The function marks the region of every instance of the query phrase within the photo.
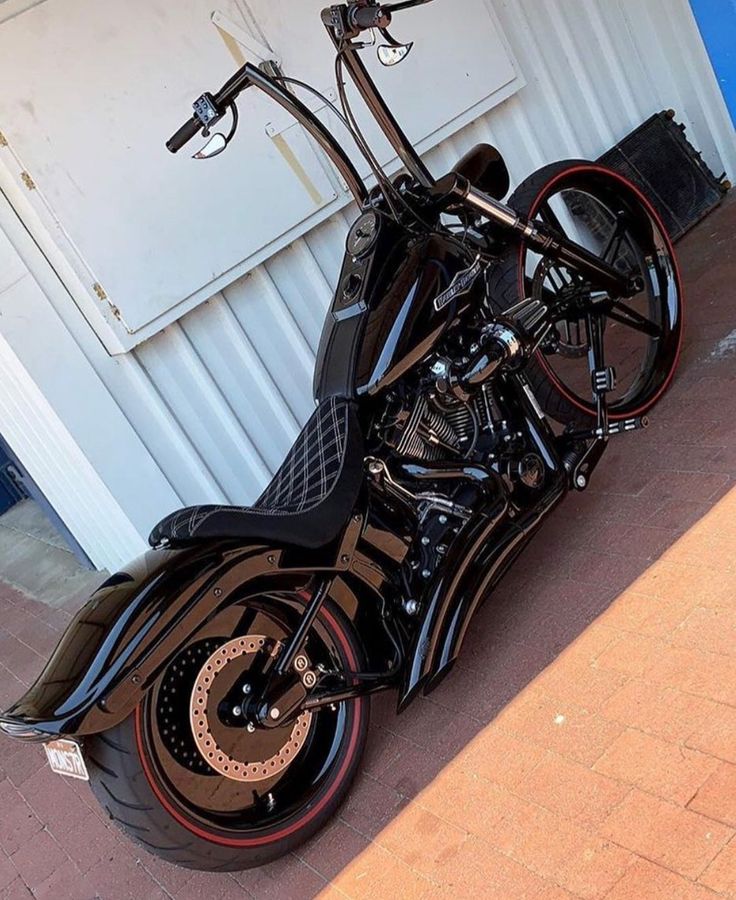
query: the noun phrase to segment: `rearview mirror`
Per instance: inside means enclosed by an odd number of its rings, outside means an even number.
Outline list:
[[[228,140],[223,134],[218,132],[212,135],[205,145],[192,157],[195,159],[209,159],[221,153],[227,148]]]
[[[380,45],[377,51],[378,58],[382,65],[389,67],[397,65],[403,61],[409,54],[414,45],[413,42],[408,44]]]

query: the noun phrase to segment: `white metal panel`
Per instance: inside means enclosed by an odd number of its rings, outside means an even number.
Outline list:
[[[100,3],[95,0],[48,0],[0,25],[0,126],[20,164],[30,172],[38,188],[35,195],[60,245],[83,277],[89,290],[98,283],[106,295],[108,324],[133,346],[128,337],[173,316],[213,294],[213,285],[229,282],[269,253],[264,250],[338,197],[337,191],[320,157],[299,127],[289,133],[290,166],[264,128],[273,104],[255,90],[241,98],[240,149],[205,163],[193,163],[186,152],[175,158],[165,150],[164,141],[191,113],[191,101],[206,88],[218,86],[230,76],[235,65],[219,33],[210,22],[210,4],[204,0],[179,0],[174,9],[166,0],[128,0],[124,3]],[[222,0],[224,8],[237,15],[235,0]],[[167,253],[175,252],[179,263],[172,268]],[[229,202],[235,196],[243,198],[239,207]]]
[[[160,468],[162,474],[183,505],[199,502],[247,502],[254,499],[289,448],[297,429],[313,408],[311,389],[312,370],[321,324],[339,268],[349,213],[336,215],[201,307],[130,354],[109,359],[74,306],[53,301],[78,346]],[[463,152],[481,139],[497,144],[506,155],[514,184],[545,162],[564,157],[596,157],[652,113],[672,106],[688,127],[688,135],[714,170],[736,175],[736,145],[732,125],[686,0],[578,0],[493,0],[492,5],[528,83],[524,89],[429,153],[426,158],[436,175],[448,170]],[[150,505],[136,479],[132,478],[123,506]],[[447,41],[452,32],[454,4],[437,0],[436,6],[445,10]],[[170,512],[170,501],[159,500],[158,514]]]
[[[398,70],[382,67],[371,48],[364,53],[364,63],[413,144],[422,152],[437,144],[439,140],[457,131],[470,115],[480,115],[520,88],[523,82],[507,47],[492,8],[483,0],[453,0],[452,5],[441,1],[421,8],[396,14],[391,31],[398,38],[415,42],[411,54],[401,66],[401,77],[397,77]],[[246,0],[253,17],[270,45],[280,51],[285,71],[325,91],[334,87],[334,53],[319,16],[325,0]],[[363,108],[354,91],[356,117],[382,164],[391,164],[397,157],[375,122]],[[345,145],[365,177],[371,172],[348,137]],[[289,124],[289,115],[282,110],[274,110],[273,120],[281,130]],[[342,137],[344,133],[336,117],[327,112],[328,124]]]
[[[10,19],[0,14],[0,124],[9,143],[3,151],[20,178],[22,169],[36,181],[35,202],[51,233],[81,277],[91,298],[100,299],[103,316],[88,317],[111,353],[130,350],[351,201],[335,172],[291,117],[255,89],[240,97],[239,148],[206,163],[192,164],[187,152],[174,159],[164,150],[163,140],[187,117],[192,97],[223,82],[232,73],[233,38],[221,29],[226,23],[252,47],[238,3],[246,0],[222,0],[214,28],[206,0],[182,0],[173,7],[164,0],[137,0],[102,4],[93,0],[44,0],[27,8],[15,4]],[[489,109],[523,85],[485,0],[457,0],[456,43],[446,45],[436,8],[413,20],[420,43],[406,64],[410,82],[392,79],[392,90],[410,135],[422,149],[462,126],[469,116]],[[318,85],[333,79],[332,48],[319,16],[323,0],[300,3],[251,0],[254,20],[277,51],[272,54],[258,41],[260,55],[282,57],[288,74],[310,79],[316,63]],[[385,88],[389,77],[375,60],[370,65]],[[421,82],[421,96],[408,87]],[[169,254],[176,254],[178,265],[171,268]]]

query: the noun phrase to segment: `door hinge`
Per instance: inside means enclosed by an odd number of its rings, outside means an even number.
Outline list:
[[[0,130],[0,147],[6,147],[8,146],[8,142],[6,138],[2,132]]]
[[[36,185],[34,181],[28,172],[23,171],[21,174],[21,179],[28,190],[31,191],[36,189]]]
[[[102,285],[98,283],[93,283],[93,289],[95,293],[101,301],[107,300],[108,298],[106,293]]]

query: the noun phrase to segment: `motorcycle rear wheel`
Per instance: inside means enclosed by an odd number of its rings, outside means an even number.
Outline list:
[[[678,365],[682,338],[682,287],[672,243],[656,210],[636,186],[616,172],[594,163],[581,160],[566,160],[543,167],[523,182],[507,202],[518,213],[556,228],[627,274],[641,275],[645,289],[633,298],[615,299],[610,310],[601,314],[606,364],[616,369],[618,385],[608,398],[612,421],[647,415],[669,387]],[[526,372],[543,411],[562,424],[589,427],[597,412],[592,395],[588,356],[589,347],[584,316],[571,316],[555,323],[555,341],[539,351]],[[510,246],[492,270],[489,280],[489,295],[493,308],[500,313],[530,296],[552,301],[566,290],[569,297],[580,291],[580,307],[585,306],[584,292],[592,290],[578,274],[532,250],[524,241]]]
[[[340,806],[357,771],[364,750],[369,724],[369,699],[363,698],[312,712],[298,722],[273,730],[226,727],[221,720],[213,721],[197,735],[199,721],[189,715],[206,671],[213,661],[222,666],[216,675],[231,688],[244,676],[249,680],[263,651],[251,648],[269,646],[292,632],[305,601],[298,595],[265,597],[225,611],[185,645],[130,718],[114,728],[89,740],[85,748],[92,790],[115,824],[144,849],[177,866],[206,871],[236,871],[264,865],[289,853],[320,830]],[[364,652],[351,624],[339,608],[328,601],[308,637],[304,650],[311,668],[345,672],[365,670]],[[213,738],[216,770],[208,761],[203,742],[195,738]],[[228,665],[250,666],[228,676]],[[242,762],[237,764],[240,780],[235,780],[232,755]],[[222,710],[224,701],[215,699],[214,709]],[[220,652],[231,661],[219,663]],[[216,678],[209,682],[214,694]]]

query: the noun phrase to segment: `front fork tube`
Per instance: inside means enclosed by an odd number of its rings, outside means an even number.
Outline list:
[[[467,180],[454,173],[435,185],[435,193],[459,196],[468,205],[503,229],[515,232],[539,253],[568,265],[587,277],[595,284],[615,296],[631,297],[643,288],[640,276],[626,277],[607,262],[580,245],[542,223],[526,219],[504,204],[476,189]]]

